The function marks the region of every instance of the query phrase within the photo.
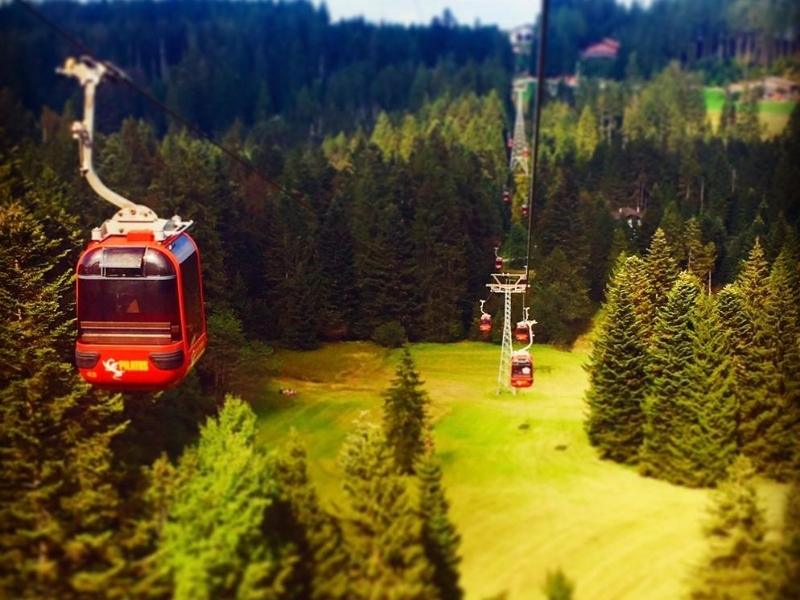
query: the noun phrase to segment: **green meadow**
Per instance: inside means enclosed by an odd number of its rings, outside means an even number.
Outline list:
[[[443,464],[452,517],[462,536],[462,581],[469,599],[507,598],[514,599],[545,598],[540,588],[548,571],[560,567],[575,582],[577,599],[675,599],[684,596],[705,547],[701,529],[708,501],[708,491],[683,488],[637,475],[636,470],[598,459],[583,430],[584,396],[587,385],[585,347],[569,352],[546,346],[533,346],[537,376],[533,389],[496,395],[498,346],[476,342],[451,344],[417,344],[411,349],[431,399],[437,452]],[[278,373],[255,406],[261,418],[260,443],[275,447],[292,427],[299,431],[308,448],[311,471],[329,508],[340,501],[337,453],[354,420],[365,414],[378,422],[381,412],[381,391],[389,384],[398,355],[368,343],[356,342],[327,345],[313,352],[278,352],[271,367]],[[773,535],[777,535],[784,491],[781,486],[765,481],[760,486],[762,501],[768,512]],[[294,398],[280,395],[279,388],[291,388],[299,392]]]
[[[798,103],[790,101],[777,102],[773,101],[762,101],[758,103],[759,109],[759,119],[764,129],[764,137],[771,137],[779,135],[787,125],[791,114]],[[703,92],[708,121],[715,130],[717,129],[725,99],[725,93],[722,88],[706,87]]]

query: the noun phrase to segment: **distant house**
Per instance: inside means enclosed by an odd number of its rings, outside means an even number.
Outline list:
[[[517,54],[529,54],[532,46],[534,32],[534,28],[532,24],[524,24],[511,29],[508,33],[510,42],[514,53]]]
[[[614,60],[617,58],[620,47],[620,42],[612,38],[605,38],[601,41],[593,44],[584,49],[581,54],[581,59],[586,60],[600,59],[603,60]]]
[[[797,99],[800,94],[800,84],[791,80],[774,76],[769,76],[764,78],[763,82],[764,94],[767,99],[780,100]]]
[[[765,99],[779,101],[800,99],[800,84],[791,80],[774,76],[769,76],[762,79],[756,80],[742,81],[729,85],[727,89],[729,93],[740,94],[752,89],[758,90]]]

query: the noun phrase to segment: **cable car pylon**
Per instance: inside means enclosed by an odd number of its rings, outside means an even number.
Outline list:
[[[493,282],[486,284],[490,291],[503,296],[504,302],[501,354],[496,391],[498,395],[505,390],[510,390],[516,395],[516,388],[512,385],[510,377],[513,351],[513,343],[511,327],[512,319],[512,295],[517,294],[525,294],[527,287],[524,274],[506,273],[497,273],[491,275]]]

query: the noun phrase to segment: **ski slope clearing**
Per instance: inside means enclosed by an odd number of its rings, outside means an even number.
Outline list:
[[[567,352],[544,346],[533,346],[537,369],[534,388],[517,394],[496,395],[498,347],[487,344],[465,342],[456,344],[418,344],[411,349],[431,398],[437,451],[443,463],[451,514],[462,536],[462,583],[469,599],[498,598],[518,599],[545,598],[540,589],[547,571],[560,567],[575,582],[577,599],[674,599],[684,597],[694,569],[705,551],[702,529],[709,491],[688,489],[639,476],[635,470],[598,459],[583,430],[586,350]],[[366,343],[340,343],[307,353],[282,351],[277,354],[279,376],[256,408],[261,416],[261,440],[268,445],[277,444],[292,426],[298,430],[308,446],[311,470],[326,501],[339,499],[337,452],[351,424],[363,410],[379,421],[382,403],[380,392],[392,376],[397,354]],[[777,535],[784,488],[765,481],[761,486],[762,503],[768,510],[773,535]],[[297,397],[281,396],[279,387],[297,390]]]

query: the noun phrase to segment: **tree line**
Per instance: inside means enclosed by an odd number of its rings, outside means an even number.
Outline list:
[[[191,3],[146,1],[111,5],[101,3],[47,2],[37,7],[44,15],[92,49],[100,59],[112,61],[153,94],[207,132],[222,134],[238,121],[250,127],[257,123],[289,141],[319,139],[332,131],[372,126],[379,110],[417,110],[426,100],[448,93],[504,91],[509,84],[511,53],[506,37],[494,26],[462,26],[440,20],[425,26],[376,25],[359,18],[332,24],[325,4],[316,7],[310,2],[220,2],[211,0]],[[0,31],[7,42],[0,51],[2,63],[15,66],[0,72],[0,87],[12,87],[27,108],[38,113],[44,105],[61,109],[67,100],[79,103],[79,92],[56,77],[54,69],[68,53],[81,53],[85,50],[66,47],[61,39],[17,4],[0,7]],[[108,107],[99,123],[114,131],[128,115],[150,120],[162,133],[168,123],[163,115],[121,87],[110,86],[100,91],[99,103]]]
[[[10,179],[3,170],[4,202],[0,208],[0,274],[9,283],[0,296],[4,318],[0,330],[3,358],[0,385],[2,484],[0,494],[0,591],[11,598],[113,598],[367,598],[388,595],[399,598],[462,598],[458,569],[459,536],[448,516],[448,505],[431,439],[427,396],[408,350],[401,357],[395,379],[386,391],[382,425],[359,420],[341,450],[343,504],[334,508],[321,500],[308,473],[306,453],[297,435],[273,450],[256,441],[257,415],[246,402],[228,394],[217,410],[197,404],[203,395],[185,388],[171,398],[109,395],[80,382],[68,357],[73,318],[59,306],[70,304],[72,263],[68,244],[47,227],[69,233],[74,222],[56,221],[51,214],[33,214],[41,197],[20,182],[27,204],[8,200]],[[180,429],[181,419],[171,416],[161,436],[146,431],[171,407],[191,423],[208,416],[196,436]]]

